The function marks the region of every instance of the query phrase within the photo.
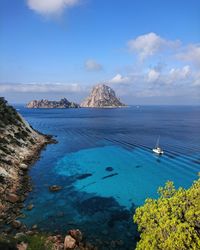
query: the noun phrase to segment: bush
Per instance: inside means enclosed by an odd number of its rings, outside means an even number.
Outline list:
[[[23,240],[23,242],[28,243],[28,249],[26,250],[51,250],[52,248],[51,244],[50,243],[48,244],[46,243],[47,239],[48,238],[44,235],[39,234],[37,235],[29,236],[25,236],[19,239],[21,243]]]
[[[200,178],[187,190],[180,187],[177,191],[175,188],[173,182],[167,182],[165,186],[158,189],[161,198],[155,199],[147,199],[144,205],[136,209],[136,212],[134,216],[134,220],[138,225],[138,229],[141,233],[141,238],[137,245],[136,249],[139,250],[150,249],[154,250],[158,249],[171,250],[184,250],[193,249],[195,250],[200,249]]]

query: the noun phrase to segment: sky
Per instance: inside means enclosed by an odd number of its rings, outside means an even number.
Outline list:
[[[58,100],[65,97],[72,101],[81,102],[88,94],[93,86],[100,83],[104,83],[112,87],[123,102],[135,105],[162,105],[200,105],[200,0],[169,0],[165,1],[155,0],[75,0],[0,0],[0,96],[6,97],[10,103],[25,103],[34,99],[42,99]]]

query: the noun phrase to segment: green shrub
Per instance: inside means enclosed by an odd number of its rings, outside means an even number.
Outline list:
[[[200,178],[188,189],[179,188],[177,191],[172,182],[167,182],[165,187],[159,188],[160,199],[147,199],[144,205],[136,209],[136,212],[134,216],[134,220],[138,225],[138,229],[141,233],[141,238],[137,245],[136,249],[139,250],[149,249],[156,250],[184,250],[193,249],[195,250],[200,249]]]
[[[46,243],[47,237],[44,235],[39,234],[37,235],[29,236],[25,236],[19,239],[18,241],[28,243],[28,249],[26,250],[50,250],[52,249],[52,245],[50,243],[48,244]]]

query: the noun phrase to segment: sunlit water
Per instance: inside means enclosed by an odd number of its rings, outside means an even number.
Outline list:
[[[100,246],[100,249],[109,249],[109,241],[122,239],[124,244],[121,248],[118,246],[114,249],[133,249],[136,239],[135,227],[132,221],[132,215],[134,210],[138,205],[142,205],[147,197],[157,198],[157,189],[168,180],[174,181],[176,187],[182,186],[188,188],[197,177],[197,174],[200,170],[200,107],[138,107],[116,109],[27,109],[20,107],[20,112],[30,123],[34,128],[46,134],[53,134],[59,143],[50,145],[42,153],[40,158],[30,170],[33,185],[33,189],[24,204],[34,204],[35,208],[31,211],[23,210],[27,217],[22,221],[30,227],[36,223],[40,230],[63,233],[72,228],[80,228],[86,235],[88,239]],[[153,148],[160,134],[160,144],[166,153],[160,158],[151,152]],[[55,193],[50,192],[48,188],[54,184],[61,185],[63,189]]]

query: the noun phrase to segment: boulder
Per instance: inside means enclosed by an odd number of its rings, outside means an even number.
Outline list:
[[[32,230],[36,230],[38,228],[37,224],[36,224],[32,226]]]
[[[12,223],[13,228],[17,229],[21,227],[22,225],[23,224],[19,221],[18,220],[14,220]]]
[[[76,247],[76,240],[72,237],[69,235],[68,234],[65,238],[64,243],[64,250],[68,250],[73,249]]]
[[[11,194],[7,194],[6,199],[8,201],[12,203],[15,203],[19,201],[20,199],[21,198],[17,195],[13,193],[9,193]]]
[[[75,239],[77,243],[81,242],[83,238],[83,236],[82,232],[78,229],[71,229],[73,230],[69,230],[68,233],[69,235]]]
[[[25,170],[23,171],[28,170],[28,165],[24,164],[21,164],[20,167],[20,169]]]
[[[22,243],[17,244],[17,249],[20,250],[27,250],[28,248],[28,243],[20,242]]]

